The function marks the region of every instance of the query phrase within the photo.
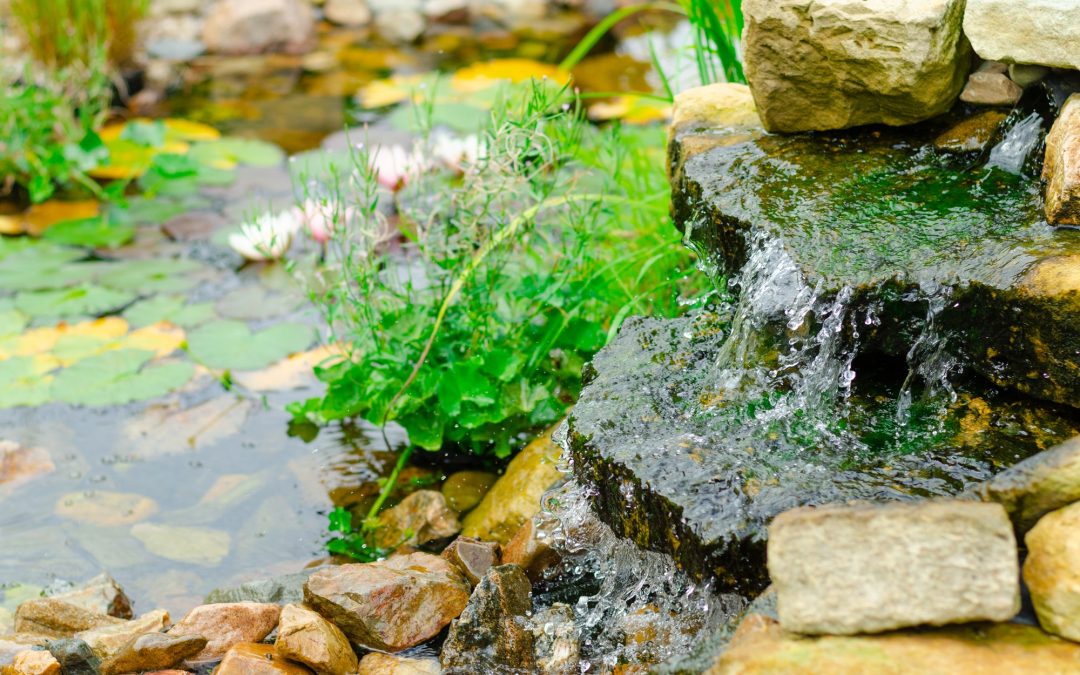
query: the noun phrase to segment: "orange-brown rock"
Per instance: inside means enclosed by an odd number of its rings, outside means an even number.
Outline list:
[[[534,521],[530,518],[522,526],[506,546],[503,551],[502,562],[508,564],[516,564],[525,570],[531,581],[535,582],[541,578],[544,571],[558,562],[560,558],[557,552],[553,550],[547,541],[538,537]]]
[[[440,675],[442,670],[438,660],[429,658],[411,658],[377,652],[371,652],[361,659],[357,675]]]
[[[43,650],[28,650],[17,653],[10,664],[0,668],[1,675],[58,675],[61,669],[60,664],[50,652]]]
[[[311,675],[311,671],[302,665],[293,662],[278,654],[273,645],[269,645],[253,643],[239,643],[232,646],[226,653],[218,666],[214,671],[214,675]]]
[[[58,598],[41,598],[25,601],[17,608],[15,618],[15,632],[28,633],[57,638],[70,637],[79,632],[111,625],[123,625],[123,620],[75,605]]]
[[[1066,102],[1046,139],[1046,146],[1043,177],[1047,184],[1046,189],[1045,210],[1047,219],[1051,224],[1080,225],[1080,94],[1073,94]]]
[[[433,637],[462,612],[469,599],[470,587],[463,574],[445,559],[425,553],[414,553],[373,563],[351,564],[320,570],[311,576],[305,585],[305,603],[340,628],[353,643],[368,649],[390,652],[396,652],[421,643]]]
[[[207,638],[196,635],[172,635],[156,632],[152,632],[135,637],[117,650],[113,656],[102,663],[100,668],[102,675],[117,675],[123,673],[136,673],[159,669],[171,668],[202,651],[206,647]]]
[[[501,553],[499,544],[466,537],[457,537],[440,555],[459,568],[473,586],[477,585],[488,569],[501,563]]]
[[[239,602],[202,605],[194,608],[168,632],[172,636],[199,635],[207,638],[208,642],[205,648],[189,660],[192,664],[220,659],[233,646],[241,643],[261,641],[277,626],[281,609],[278,605],[265,603]]]
[[[320,675],[350,675],[356,672],[358,663],[356,656],[346,637],[339,628],[327,621],[314,611],[295,605],[286,605],[282,610],[275,647],[282,656],[304,664]]]
[[[53,597],[83,608],[123,619],[131,619],[133,615],[130,600],[116,581],[107,574],[103,573],[70,590],[52,595]]]
[[[380,515],[380,526],[376,531],[375,539],[378,546],[385,548],[391,548],[401,545],[420,546],[433,541],[444,540],[455,535],[462,528],[457,515],[448,505],[446,498],[441,492],[430,490],[420,490],[411,494],[395,506]]]
[[[97,657],[104,660],[113,656],[125,645],[138,636],[148,633],[163,631],[169,624],[170,618],[167,612],[161,608],[146,613],[133,620],[79,632],[74,637],[83,640],[93,651]]]

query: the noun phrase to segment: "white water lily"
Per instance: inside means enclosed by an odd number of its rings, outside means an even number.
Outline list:
[[[436,132],[431,139],[431,153],[433,157],[454,171],[462,171],[465,166],[474,164],[479,160],[486,156],[486,150],[477,134],[472,134],[462,137],[455,136],[444,132]]]
[[[293,238],[303,225],[294,208],[280,213],[265,212],[250,223],[243,224],[239,233],[232,233],[228,239],[229,246],[246,259],[252,261],[265,261],[281,259],[291,246]]]
[[[379,184],[386,188],[396,192],[427,169],[429,165],[427,160],[417,148],[410,150],[401,145],[389,145],[376,147],[369,157],[369,164]]]

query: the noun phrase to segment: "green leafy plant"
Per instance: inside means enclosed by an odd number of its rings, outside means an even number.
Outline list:
[[[38,63],[53,71],[79,67],[94,67],[94,61],[104,53],[112,64],[121,65],[129,61],[135,49],[137,23],[146,11],[148,0],[10,0],[10,12],[29,52]]]
[[[686,272],[693,262],[668,217],[668,190],[663,170],[664,130],[656,127],[599,129],[586,124],[565,91],[536,84],[497,103],[479,141],[484,152],[458,176],[444,171],[423,172],[398,192],[394,203],[404,242],[398,241],[372,166],[377,149],[356,151],[351,172],[331,168],[329,180],[307,186],[308,200],[317,199],[334,214],[335,230],[316,298],[348,356],[315,369],[327,386],[326,395],[289,406],[296,419],[320,423],[359,416],[379,426],[393,421],[407,429],[411,445],[399,456],[399,468],[415,448],[506,457],[538,431],[561,419],[578,396],[583,366],[614,334],[629,313],[676,314],[688,292]],[[376,516],[387,493],[385,489],[358,532],[336,539],[331,549],[364,557],[374,553],[365,534],[377,525]],[[348,530],[338,514],[334,532]]]

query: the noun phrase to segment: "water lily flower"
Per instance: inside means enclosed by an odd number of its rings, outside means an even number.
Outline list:
[[[253,222],[242,225],[240,232],[231,234],[228,239],[229,246],[246,259],[253,261],[266,261],[280,259],[290,247],[294,236],[303,224],[293,208],[279,213],[267,212],[257,217]]]
[[[379,184],[386,188],[396,192],[428,168],[428,161],[418,149],[408,150],[403,146],[398,145],[376,147],[369,157],[369,164],[374,173]]]
[[[311,237],[320,244],[326,244],[333,234],[335,227],[335,205],[329,202],[312,199],[308,199],[295,209],[296,217],[305,225]],[[347,217],[352,207],[347,207],[345,217]]]
[[[476,134],[459,137],[443,132],[438,132],[432,135],[431,144],[431,153],[433,157],[454,171],[461,172],[465,166],[474,164],[480,159],[486,156],[486,150]]]

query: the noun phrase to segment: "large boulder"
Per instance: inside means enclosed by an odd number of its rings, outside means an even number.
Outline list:
[[[1023,567],[1023,578],[1028,587],[1040,625],[1047,631],[1075,641],[1080,641],[1080,501],[1043,516],[1025,538],[1028,554]]]
[[[532,611],[531,585],[523,570],[516,565],[502,565],[489,569],[473,593],[465,610],[452,624],[440,655],[440,661],[445,673],[462,675],[485,672],[533,672],[536,666],[532,628],[528,618]]]
[[[797,509],[780,514],[769,527],[768,568],[775,589],[780,623],[787,632],[844,635],[881,632],[905,627],[1011,619],[1020,609],[1019,569],[1012,526],[1003,508],[998,504],[945,500],[912,503],[839,505]]]
[[[320,570],[311,576],[305,586],[305,603],[340,628],[353,643],[367,649],[395,652],[417,645],[433,637],[461,613],[468,601],[470,593],[469,583],[457,568],[442,558],[424,553],[412,553],[373,563],[348,564]]]
[[[740,626],[728,649],[704,672],[708,675],[818,675],[825,673],[840,675],[904,675],[908,673],[938,673],[1016,675],[1036,673],[1074,673],[1080,671],[1080,646],[1045,634],[1036,627],[1012,624],[969,625],[918,631],[903,631],[871,636],[845,636],[801,637],[783,632],[775,621],[759,615],[750,615]]]
[[[1080,7],[1074,0],[968,0],[962,27],[975,52],[984,59],[1024,64],[1035,64],[1074,69],[1080,69]]]
[[[1080,500],[1080,435],[1028,458],[999,473],[989,481],[978,488],[978,494],[986,501],[992,501],[1002,504],[1014,522],[1018,534],[1022,535],[1032,528],[1044,515]]]
[[[276,50],[299,51],[307,47],[313,40],[315,27],[314,16],[309,3],[302,0],[218,0],[207,14],[203,28],[202,39],[209,51],[224,54],[249,54]]]
[[[1047,137],[1043,176],[1046,183],[1046,217],[1051,224],[1064,225],[1080,225],[1080,94],[1072,94],[1062,108]],[[1080,279],[1080,271],[1073,271]],[[1078,282],[1074,278],[1074,288]],[[1073,50],[1080,52],[1080,48]]]
[[[746,74],[764,125],[769,131],[786,132],[838,129],[877,123],[903,125],[924,120],[949,110],[964,85],[969,63],[969,49],[961,30],[965,0],[881,0],[871,3],[860,0],[746,0],[743,4],[746,28],[744,36]]]

